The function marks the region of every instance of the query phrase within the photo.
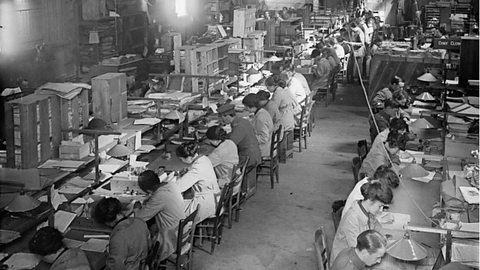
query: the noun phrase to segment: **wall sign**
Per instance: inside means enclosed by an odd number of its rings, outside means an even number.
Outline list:
[[[437,49],[457,50],[459,50],[461,46],[461,39],[459,38],[455,38],[443,39],[438,38],[434,39],[434,48]]]

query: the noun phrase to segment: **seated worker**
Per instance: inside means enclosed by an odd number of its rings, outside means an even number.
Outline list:
[[[258,142],[256,138],[254,129],[251,123],[247,120],[243,118],[236,116],[235,110],[235,106],[232,104],[226,104],[217,109],[220,115],[223,122],[231,125],[231,132],[229,135],[229,139],[233,141],[237,145],[239,158],[241,164],[248,156],[249,158],[248,167],[255,166],[261,162],[261,155],[260,148]]]
[[[385,101],[388,100],[392,100],[394,92],[403,89],[404,85],[404,82],[402,78],[398,76],[394,76],[390,81],[390,85],[377,91],[371,102],[373,108],[374,108],[378,111],[384,108],[385,108]]]
[[[101,199],[94,208],[93,217],[99,223],[104,224],[113,228],[110,238],[108,248],[108,255],[106,263],[106,269],[119,270],[117,269],[132,270],[141,269],[141,262],[147,257],[150,238],[150,233],[146,223],[141,218],[129,218],[124,216],[122,212],[122,205],[118,199],[110,197]]]
[[[371,149],[363,161],[360,169],[359,174],[360,178],[368,177],[372,177],[376,169],[382,165],[390,165],[390,159],[393,163],[394,171],[399,171],[397,166],[401,163],[398,156],[400,135],[398,132],[390,132],[386,140],[383,144],[378,147]]]
[[[303,106],[305,105],[305,103],[307,96],[300,81],[296,78],[293,77],[293,73],[283,70],[281,74],[282,79],[284,79],[286,83],[286,88],[295,99],[297,103]]]
[[[312,85],[312,89],[327,89],[329,86],[329,81],[332,68],[328,60],[328,56],[326,53],[322,52],[321,56],[316,58],[315,65],[317,65],[312,68],[312,71],[314,75],[314,77]]]
[[[393,118],[390,122],[389,126],[377,135],[373,141],[371,148],[376,148],[383,144],[386,140],[390,132],[398,132],[400,137],[399,140],[399,146],[400,150],[404,151],[406,148],[406,144],[409,139],[409,135],[407,132],[408,126],[404,120],[399,118]]]
[[[387,186],[379,182],[374,182],[370,183],[366,183],[363,189],[364,200],[354,202],[340,221],[337,231],[334,238],[331,254],[330,261],[334,261],[339,253],[346,248],[351,248],[356,246],[357,238],[363,231],[380,228],[381,226],[376,218],[383,210],[384,206],[389,204],[392,202],[393,196],[392,190]]]
[[[77,249],[67,249],[63,242],[63,235],[57,229],[50,227],[44,227],[37,231],[29,242],[29,248],[30,252],[43,256],[42,260],[51,264],[50,270],[91,270],[89,262],[84,251]]]
[[[380,233],[374,230],[366,230],[359,235],[356,240],[356,246],[354,247],[347,248],[341,251],[331,265],[331,270],[362,270],[379,263],[386,252],[386,248],[387,242],[385,237]]]
[[[270,150],[272,133],[274,132],[274,126],[273,121],[269,113],[259,105],[257,94],[248,94],[243,98],[242,102],[245,106],[246,110],[254,114],[253,118],[251,120],[260,149],[262,157],[266,157],[270,156]]]
[[[345,51],[341,44],[340,46],[338,39],[341,37],[330,37],[329,40],[329,45],[334,49],[337,56],[340,60],[344,58],[345,56]]]
[[[269,92],[262,90],[260,90],[257,94],[259,105],[269,113],[272,119],[274,126],[274,130],[278,129],[281,123],[280,124],[281,117],[280,112],[278,108],[278,104],[274,103],[276,102],[270,99],[271,94]]]
[[[379,113],[374,114],[374,118],[376,122],[376,126],[371,117],[369,117],[370,129],[370,133],[372,144],[378,133],[378,132],[382,132],[390,127],[390,123],[393,119],[397,118],[402,120],[408,124],[410,117],[407,112],[403,111],[402,107],[406,107],[406,98],[407,94],[402,90],[401,90],[394,93],[394,96],[397,96],[404,105],[400,105],[400,103],[394,100],[386,100],[384,104],[385,104],[385,108],[378,112]],[[378,131],[377,130],[378,125]]]
[[[211,162],[217,177],[218,183],[220,188],[221,188],[232,180],[233,170],[235,166],[239,164],[239,159],[237,146],[233,141],[228,138],[228,135],[224,129],[220,126],[213,126],[208,129],[206,133],[206,137],[215,148],[208,156]]]
[[[291,94],[286,88],[286,83],[284,79],[282,79],[280,75],[274,75],[266,79],[265,83],[267,90],[273,93],[271,101],[278,105],[278,109],[280,113],[280,123],[284,131],[294,130],[295,125],[295,114],[302,110],[299,105]]]
[[[283,67],[283,73],[285,73],[289,79],[290,83],[287,80],[287,84],[288,86],[290,91],[294,96],[299,104],[304,105],[306,99],[309,95],[311,91],[308,82],[304,76],[304,75],[295,71],[295,67],[289,64]],[[303,88],[298,88],[298,83],[300,83],[302,87]],[[300,90],[302,89],[303,91]]]
[[[195,221],[200,222],[214,215],[215,213],[217,201],[216,198],[220,191],[215,173],[211,161],[206,156],[198,154],[198,144],[195,142],[188,142],[182,144],[176,149],[176,153],[182,162],[190,165],[185,173],[177,178],[176,183],[178,185],[180,192],[184,192],[190,189],[193,191],[193,198],[186,206],[186,214],[188,215],[196,210],[198,205],[200,205]]]
[[[148,97],[150,94],[155,93],[161,93],[165,92],[166,89],[164,88],[166,87],[164,79],[160,77],[155,77],[157,78],[152,79],[150,83],[149,84],[150,88],[149,89],[145,94],[145,97]]]
[[[378,167],[374,174],[372,178],[366,177],[358,182],[350,193],[346,201],[343,209],[342,218],[350,208],[355,201],[362,200],[364,199],[363,191],[362,191],[364,184],[370,183],[374,181],[378,181],[383,184],[386,185],[392,189],[398,187],[399,183],[399,178],[394,171],[390,169],[388,165],[382,165]],[[378,221],[382,224],[381,220]]]
[[[146,222],[152,218],[156,219],[159,231],[158,236],[156,240],[160,243],[159,255],[161,261],[167,258],[175,252],[177,237],[177,230],[180,220],[185,219],[185,206],[183,198],[176,184],[171,182],[161,182],[157,174],[154,171],[148,170],[141,173],[138,177],[138,185],[144,192],[148,194],[148,198],[144,201],[142,205],[136,204],[134,209],[135,217],[142,219]]]

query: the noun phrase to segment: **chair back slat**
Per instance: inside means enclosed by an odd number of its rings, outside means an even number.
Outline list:
[[[189,246],[190,250],[193,246],[193,239],[196,225],[195,222],[195,218],[198,212],[200,206],[197,206],[197,209],[193,212],[187,217],[179,222],[178,232],[177,237],[177,244],[176,251],[177,259],[179,259],[182,254],[182,249],[184,252],[185,248]]]
[[[236,168],[233,173],[232,182],[234,183],[232,189],[232,195],[235,195],[239,193],[241,189],[241,187],[245,173],[247,164],[248,164],[249,157],[247,157],[245,161],[241,164],[237,164]]]
[[[324,230],[323,226],[321,226],[315,233],[315,239],[314,243],[316,255],[318,269],[321,270],[329,270],[329,256],[328,247],[326,242]]]
[[[270,154],[270,158],[272,159],[278,156],[279,148],[280,143],[281,135],[283,131],[282,129],[283,129],[282,125],[280,125],[277,130],[273,132],[271,141]]]
[[[215,219],[220,220],[222,215],[222,210],[223,212],[224,207],[228,201],[232,194],[232,190],[234,182],[233,181],[225,185],[221,191],[220,199],[218,201],[216,208],[215,215]]]

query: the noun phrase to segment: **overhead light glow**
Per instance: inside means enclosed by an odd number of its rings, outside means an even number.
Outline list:
[[[178,17],[188,16],[187,9],[187,0],[175,0],[175,10]]]

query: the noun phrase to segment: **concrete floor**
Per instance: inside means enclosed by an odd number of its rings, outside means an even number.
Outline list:
[[[308,149],[294,154],[294,158],[280,165],[280,183],[271,190],[268,177],[259,178],[257,193],[248,200],[242,210],[239,223],[234,223],[232,230],[225,227],[221,245],[217,246],[213,256],[200,250],[195,250],[193,268],[201,270],[232,269],[256,270],[265,269],[287,270],[294,269],[316,269],[315,256],[313,246],[314,232],[320,226],[324,226],[330,246],[334,231],[331,216],[331,205],[333,201],[346,198],[354,184],[350,161],[356,154],[356,142],[362,138],[368,138],[368,114],[363,95],[359,86],[339,87],[336,102],[325,108],[324,101],[314,106],[316,124],[313,134],[308,140]],[[209,249],[209,242],[204,243]]]

